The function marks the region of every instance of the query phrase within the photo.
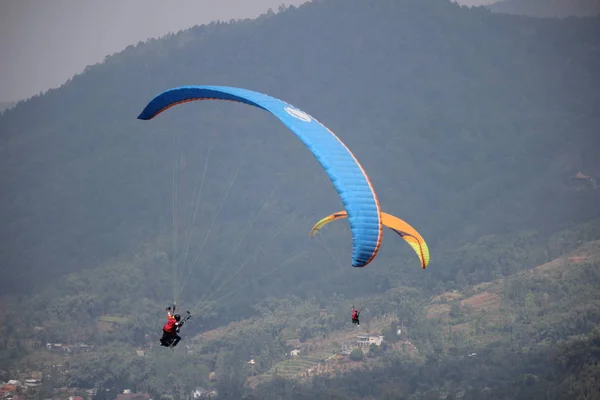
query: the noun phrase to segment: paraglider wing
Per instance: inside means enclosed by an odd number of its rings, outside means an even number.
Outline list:
[[[333,221],[338,219],[347,218],[347,214],[345,211],[341,211],[343,212],[334,213],[326,217],[325,217],[316,223],[313,227],[309,235],[312,237],[315,234],[324,226]],[[383,217],[383,212],[382,215]]]
[[[381,216],[382,224],[391,229],[404,239],[413,249],[421,261],[421,266],[424,270],[428,266],[430,259],[428,246],[422,237],[411,225],[399,218],[381,211]],[[316,223],[313,227],[310,233],[310,236],[314,236],[317,232],[330,222],[340,219],[347,218],[347,214],[344,210],[325,217]]]
[[[242,103],[263,109],[276,117],[290,129],[306,146],[313,154],[326,172],[340,196],[348,217],[352,232],[353,244],[352,266],[363,267],[373,260],[379,250],[383,235],[379,202],[368,176],[353,154],[337,136],[312,116],[283,101],[261,93],[239,88],[219,86],[185,86],[170,89],[158,95],[150,101],[138,117],[143,120],[149,120],[169,108],[178,104],[199,100],[228,100]]]
[[[385,226],[393,230],[405,240],[413,249],[421,261],[421,266],[424,270],[428,265],[430,261],[430,256],[427,244],[420,234],[410,225],[401,219],[390,214],[386,214],[382,213],[382,221]]]

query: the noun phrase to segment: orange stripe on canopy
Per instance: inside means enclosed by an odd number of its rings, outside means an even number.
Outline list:
[[[381,212],[382,224],[396,232],[400,236],[411,246],[421,261],[421,266],[424,270],[428,265],[430,261],[430,256],[428,247],[425,241],[418,231],[405,221],[393,215],[387,213]],[[310,231],[310,237],[314,236],[317,232],[330,222],[340,219],[347,218],[347,213],[344,211],[340,211],[327,216],[317,222]]]

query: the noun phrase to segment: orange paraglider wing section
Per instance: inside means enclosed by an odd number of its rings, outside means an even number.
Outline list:
[[[430,261],[430,256],[427,244],[418,231],[405,221],[397,217],[387,213],[381,212],[382,222],[383,225],[391,229],[404,239],[413,249],[421,261],[421,266],[424,270],[428,265]],[[327,216],[317,222],[310,231],[310,236],[313,236],[326,225],[331,222],[340,219],[347,218],[347,213],[344,211],[340,211]]]

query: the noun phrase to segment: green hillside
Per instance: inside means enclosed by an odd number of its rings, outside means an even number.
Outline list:
[[[593,349],[583,342],[596,340],[600,306],[597,288],[599,283],[600,242],[596,240],[583,243],[563,256],[542,265],[492,281],[447,292],[432,297],[410,288],[400,286],[374,298],[358,299],[365,308],[360,328],[350,327],[339,311],[344,302],[332,302],[327,310],[319,310],[317,303],[288,300],[270,301],[262,306],[262,317],[244,320],[185,340],[186,348],[176,352],[177,358],[159,349],[148,349],[145,358],[136,357],[134,349],[110,341],[89,353],[71,355],[62,360],[71,364],[70,379],[78,385],[127,385],[148,388],[156,393],[166,390],[168,379],[175,379],[178,386],[198,384],[223,392],[229,390],[249,398],[274,398],[299,394],[321,398],[336,396],[365,399],[382,396],[385,390],[397,396],[429,396],[447,393],[468,393],[467,398],[476,398],[483,391],[493,390],[493,399],[508,395],[521,399],[551,390],[557,399],[572,389],[583,399],[592,376],[588,367],[581,364],[567,373],[567,364],[543,361],[566,357],[594,357]],[[357,349],[357,339],[362,335],[385,336],[382,346],[363,348],[363,361],[354,360],[342,351]],[[27,361],[28,365],[41,362],[53,352],[37,351]],[[291,339],[303,337],[306,328],[311,333],[298,344]],[[116,381],[113,374],[120,370],[129,372]],[[179,372],[175,378],[166,372],[173,368]],[[289,354],[293,348],[301,349],[298,356]],[[215,372],[214,383],[208,379],[210,370]],[[409,384],[416,379],[422,380],[419,385]],[[358,387],[347,384],[358,379]],[[328,382],[324,389],[319,382]],[[55,358],[45,362],[57,363]]]

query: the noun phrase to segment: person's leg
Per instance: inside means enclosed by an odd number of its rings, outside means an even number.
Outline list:
[[[181,338],[177,333],[173,333],[173,339],[172,346],[174,347],[178,344],[181,339]]]
[[[164,346],[168,346],[168,334],[167,332],[163,330],[163,334],[161,339],[160,340],[161,345]]]

